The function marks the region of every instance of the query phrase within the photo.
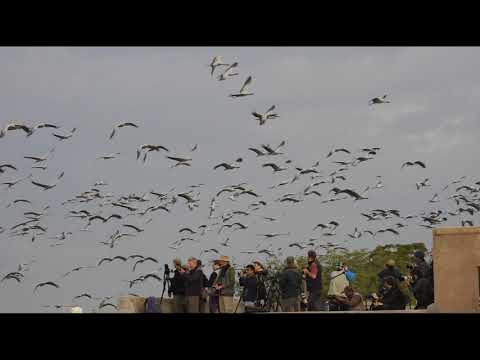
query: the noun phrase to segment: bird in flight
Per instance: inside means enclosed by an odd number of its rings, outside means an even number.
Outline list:
[[[274,105],[272,105],[267,111],[263,113],[259,113],[254,111],[252,114],[259,122],[259,124],[260,126],[265,124],[266,121],[270,119],[278,118],[278,114],[272,112],[275,110],[276,106]]]
[[[276,172],[287,170],[287,168],[285,167],[281,167],[274,163],[266,163],[261,166],[263,167],[271,167],[275,173]]]
[[[23,124],[17,123],[9,123],[11,124],[7,124],[4,128],[0,130],[0,138],[4,137],[7,132],[10,131],[21,130],[25,132],[28,137],[32,132],[32,129],[29,127]]]
[[[45,190],[49,190],[55,187],[56,187],[59,182],[63,177],[64,176],[64,172],[63,172],[57,177],[57,181],[53,184],[44,184],[31,180],[31,182],[32,184],[42,188],[45,192]]]
[[[52,286],[56,288],[59,288],[60,286],[54,282],[52,281],[46,281],[48,282],[43,282],[36,285],[33,291],[35,293],[38,288],[43,287],[49,285],[47,286]]]
[[[429,178],[424,179],[423,181],[415,183],[417,190],[420,190],[421,188],[431,186],[428,182],[429,182]]]
[[[238,73],[234,73],[233,70],[235,68],[238,66],[238,62],[234,62],[226,68],[224,72],[220,74],[217,78],[219,81],[223,81],[228,79],[230,77],[234,76],[239,75]],[[224,64],[227,65],[229,64]],[[212,74],[213,76],[213,71]]]
[[[390,103],[390,101],[386,99],[389,96],[386,94],[381,97],[376,97],[372,99],[369,101],[369,105],[380,104],[386,103]]]
[[[239,92],[234,94],[230,94],[229,96],[235,98],[248,96],[250,95],[254,95],[254,93],[247,93],[246,90],[251,84],[252,82],[252,78],[250,75],[245,81],[241,88]]]
[[[131,127],[138,128],[138,125],[135,124],[131,122],[125,122],[115,125],[115,126],[111,133],[109,137],[109,141],[110,140],[114,137],[116,133],[116,129],[118,128],[119,129],[125,127]]]
[[[76,130],[76,128],[73,128],[68,135],[64,135],[53,133],[51,134],[61,141],[67,140],[71,138],[75,132]]]
[[[413,162],[408,161],[404,163],[403,163],[401,167],[402,170],[406,165],[408,167],[417,165],[418,166],[423,167],[421,168],[426,168],[426,167],[425,163],[421,161],[417,161]]]
[[[209,65],[208,65],[211,69],[211,76],[213,77],[214,72],[217,67],[222,66],[229,66],[229,64],[224,63],[221,58],[220,56],[214,56],[214,57]]]
[[[230,164],[224,162],[216,165],[213,169],[215,170],[219,168],[219,167],[223,167],[224,171],[229,170],[237,169],[241,167],[237,165],[234,165],[240,163],[243,161],[242,158],[238,158],[234,163]]]
[[[115,153],[103,155],[98,156],[97,159],[100,159],[107,160],[116,158],[116,154],[117,155],[121,154],[117,152],[118,153]]]
[[[348,154],[352,153],[347,149],[343,148],[336,148],[338,149],[334,149],[329,152],[326,156],[326,158],[332,157],[331,156],[335,153],[340,152],[344,152]]]
[[[30,159],[34,161],[35,161],[35,163],[43,162],[47,160],[49,155],[53,152],[54,152],[55,148],[52,148],[45,154],[41,156],[24,156],[25,159]]]
[[[0,174],[4,173],[5,171],[4,169],[8,168],[16,171],[18,170],[14,165],[10,164],[1,164],[0,167]]]

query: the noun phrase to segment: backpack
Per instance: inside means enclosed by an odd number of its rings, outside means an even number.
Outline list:
[[[157,313],[159,312],[157,306],[156,298],[154,297],[148,297],[145,302],[145,313]]]
[[[349,270],[345,272],[345,275],[347,279],[349,282],[353,282],[356,278],[357,274],[354,272],[350,270]]]

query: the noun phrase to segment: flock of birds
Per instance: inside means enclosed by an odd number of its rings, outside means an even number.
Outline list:
[[[334,219],[311,225],[311,235],[304,241],[291,241],[284,247],[273,246],[276,238],[292,238],[292,232],[249,233],[252,219],[272,224],[279,223],[280,219],[267,215],[270,207],[276,204],[298,206],[307,201],[316,201],[319,205],[337,202],[366,202],[370,193],[382,191],[385,186],[381,176],[377,176],[376,182],[361,188],[353,188],[342,186],[358,167],[372,161],[382,149],[374,146],[355,150],[344,147],[334,147],[320,159],[308,167],[294,166],[287,156],[287,143],[284,139],[277,145],[263,144],[245,149],[261,164],[259,168],[267,177],[289,173],[288,177],[269,186],[263,193],[250,183],[229,184],[216,189],[207,202],[201,200],[203,184],[194,184],[181,191],[173,188],[165,192],[150,190],[141,194],[129,193],[116,195],[105,191],[109,184],[101,179],[84,191],[60,203],[65,214],[65,220],[82,223],[78,231],[92,232],[108,223],[113,223],[118,228],[107,238],[97,244],[114,250],[120,241],[133,241],[138,235],[157,230],[148,226],[154,217],[169,216],[174,207],[184,207],[190,211],[205,207],[209,216],[200,224],[183,226],[178,231],[178,239],[168,244],[173,253],[163,256],[171,259],[177,249],[199,242],[210,233],[222,237],[217,247],[203,248],[198,256],[208,260],[228,250],[232,245],[230,237],[234,232],[244,232],[244,236],[254,236],[258,238],[257,248],[243,250],[238,253],[278,259],[286,248],[301,251],[312,248],[327,251],[348,251],[347,243],[368,236],[375,238],[379,235],[399,237],[404,227],[419,226],[430,229],[445,222],[450,218],[460,216],[459,226],[474,226],[473,216],[480,211],[480,181],[466,185],[466,176],[453,180],[433,194],[429,204],[450,200],[454,208],[408,214],[402,214],[398,209],[375,209],[359,213],[371,227],[348,229],[341,233],[342,223]],[[150,264],[158,269],[161,260],[152,256],[133,254],[125,256],[104,257],[89,265],[77,266],[56,278],[36,283],[32,290],[34,294],[42,293],[42,288],[61,289],[63,281],[74,273],[95,269],[99,270],[114,262],[121,262],[131,267],[132,279],[123,280],[128,291],[146,281],[162,282],[161,269],[139,274],[139,270]],[[50,205],[37,209],[32,208],[23,212],[23,218],[14,224],[0,224],[0,234],[5,237],[21,237],[33,242],[43,238],[55,240],[49,247],[63,246],[74,233],[65,231],[52,237],[45,223]],[[13,193],[18,183],[27,182],[40,191],[55,191],[65,174],[53,174],[50,182],[45,183],[34,179],[33,174],[8,181],[8,177],[19,171],[19,165],[4,161],[0,166],[0,184]],[[146,163],[148,156],[156,156],[163,153],[166,160],[172,161],[171,168],[193,166],[193,156],[198,150],[198,144],[191,147],[188,154],[174,154],[163,144],[143,144],[136,149],[136,160]],[[29,138],[37,132],[54,129],[53,136],[61,143],[68,142],[76,133],[76,128],[60,134],[60,125],[40,123],[31,126],[24,123],[13,122],[0,129],[0,138],[19,132]],[[239,75],[238,62],[226,63],[217,55],[209,65],[211,76],[220,81],[229,81]],[[87,292],[82,292],[72,298],[72,305],[44,305],[56,309],[77,305],[79,301],[99,301],[97,309],[116,308],[112,296],[98,297]],[[1,275],[0,286],[12,281],[20,284],[37,261],[33,260]],[[245,156],[236,156],[213,165],[212,171],[235,172],[243,166]],[[56,151],[54,147],[44,154],[23,156],[27,160],[32,161],[32,169],[47,171],[49,158]],[[251,112],[261,127],[268,121],[279,118],[274,104],[264,112]],[[108,142],[120,132],[136,129],[141,126],[133,122],[123,122],[114,125],[110,134],[105,134]],[[412,160],[397,165],[399,171],[425,171],[428,167],[424,161]],[[236,100],[255,94],[249,90],[253,83],[253,76],[248,76],[238,92],[228,95]],[[18,198],[7,204],[4,211],[17,206],[33,206],[32,201],[20,193]],[[411,187],[419,192],[432,187],[429,178],[423,177]],[[368,105],[388,104],[387,95],[370,99]],[[120,152],[97,156],[98,161],[115,159]],[[270,201],[267,194],[281,188],[286,191]],[[325,162],[336,167],[333,172],[322,170]],[[305,183],[300,191],[292,191],[293,183]],[[248,206],[233,208],[240,199],[248,202]],[[453,188],[454,192],[447,195],[446,191]],[[385,226],[387,219],[391,224]]]

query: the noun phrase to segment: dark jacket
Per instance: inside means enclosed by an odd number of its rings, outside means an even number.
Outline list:
[[[240,277],[239,280],[239,284],[244,287],[243,300],[244,301],[255,302],[257,299],[257,279],[255,275],[251,275],[253,276],[248,276]]]
[[[177,269],[176,271],[175,269],[173,278],[171,278],[171,283],[170,290],[173,295],[179,295],[184,296],[185,294],[185,277],[181,275],[181,274]]]
[[[186,289],[185,294],[187,296],[202,296],[202,290],[204,287],[204,275],[202,270],[197,267],[196,269],[188,272],[184,274],[185,280]]]
[[[279,281],[279,285],[281,293],[282,299],[286,299],[299,297],[301,292],[302,280],[302,276],[299,270],[295,267],[288,267],[280,274]]]
[[[314,263],[317,267],[317,275],[315,279],[313,279],[307,275],[306,278],[306,283],[308,292],[313,293],[320,293],[322,289],[322,267],[318,260],[313,261],[315,262],[309,263],[308,268],[309,271],[311,271]]]
[[[379,289],[378,291],[381,295],[383,292],[383,281],[385,277],[390,276],[394,277],[397,281],[403,281],[404,279],[402,274],[399,270],[399,269],[395,267],[391,268],[392,267],[386,267],[386,268],[377,274],[379,282]]]
[[[213,286],[218,275],[217,272],[213,271],[210,276],[208,280],[208,288],[213,287]]]
[[[428,276],[430,272],[430,268],[427,262],[425,261],[419,261],[416,265],[415,267],[419,272],[421,276],[420,277],[422,278]]]
[[[404,310],[406,306],[407,302],[406,296],[403,293],[397,286],[393,288],[384,292],[382,299],[383,307],[384,310]]]
[[[425,277],[419,279],[415,284],[412,290],[415,297],[417,301],[417,309],[426,309],[428,305],[432,304],[434,301],[434,295],[433,286],[429,278]]]

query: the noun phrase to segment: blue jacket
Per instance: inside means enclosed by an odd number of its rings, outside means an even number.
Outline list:
[[[255,275],[251,276],[239,277],[239,284],[244,287],[244,292],[243,301],[246,302],[255,302],[257,299],[257,279]]]

